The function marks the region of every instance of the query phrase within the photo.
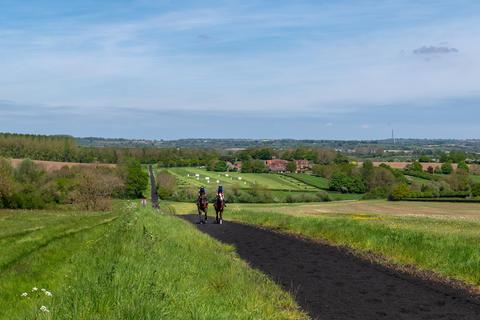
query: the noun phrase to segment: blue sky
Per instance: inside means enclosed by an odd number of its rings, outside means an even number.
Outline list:
[[[107,0],[97,1],[0,1],[0,131],[115,137],[168,139],[192,137],[349,139],[386,138],[393,128],[400,137],[480,138],[480,41],[480,2],[471,0],[443,1],[341,1],[230,1]]]

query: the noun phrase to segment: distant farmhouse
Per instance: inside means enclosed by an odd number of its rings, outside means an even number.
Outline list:
[[[287,160],[275,159],[273,160],[266,160],[265,163],[268,168],[270,172],[279,173],[283,173],[287,171],[287,166],[288,162]]]
[[[289,172],[287,165],[292,161],[280,159],[274,159],[270,160],[265,160],[264,162],[270,172],[275,173],[284,173]],[[293,160],[294,165],[295,164],[296,168],[295,172],[297,173],[306,172],[312,168],[312,162],[308,160]],[[242,163],[240,161],[232,164],[228,163],[229,170],[241,171],[242,167]]]

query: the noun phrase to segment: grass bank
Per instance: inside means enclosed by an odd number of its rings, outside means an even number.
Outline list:
[[[228,219],[261,226],[314,239],[322,239],[336,245],[342,245],[363,253],[373,253],[385,258],[390,262],[401,266],[413,265],[421,269],[433,271],[444,277],[460,280],[475,286],[480,287],[480,230],[480,222],[413,217],[360,214],[324,214],[315,216],[299,215],[293,215],[286,213],[250,211],[246,210],[232,210],[225,214]]]
[[[283,291],[263,274],[251,269],[235,255],[232,247],[224,245],[201,233],[184,221],[171,216],[160,214],[150,209],[140,209],[129,203],[129,208],[117,209],[117,213],[103,214],[92,214],[91,219],[73,221],[61,213],[55,220],[55,214],[37,212],[23,213],[15,217],[12,212],[0,212],[0,231],[7,224],[11,230],[0,237],[8,237],[15,246],[3,247],[4,252],[13,252],[2,262],[4,267],[0,272],[0,318],[5,319],[302,319],[307,318],[298,308],[291,296]],[[52,293],[52,297],[46,294],[42,288]],[[39,310],[44,305],[48,311]]]

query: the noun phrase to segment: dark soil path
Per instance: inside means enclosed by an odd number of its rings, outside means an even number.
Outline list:
[[[364,320],[375,319],[401,319],[410,320],[423,319],[480,320],[480,305],[465,292],[441,284],[433,283],[368,262],[349,253],[343,249],[297,238],[241,224],[226,221],[223,225],[208,224],[204,225],[197,225],[198,229],[223,242],[235,245],[237,253],[252,266],[267,274],[284,288],[294,294],[299,305],[315,319],[360,319]],[[183,217],[191,222],[196,222],[199,217],[192,215]]]
[[[151,193],[152,208],[157,208],[159,207],[158,200],[159,200],[157,192],[156,187],[155,179],[152,165],[149,165],[148,168],[150,181]]]

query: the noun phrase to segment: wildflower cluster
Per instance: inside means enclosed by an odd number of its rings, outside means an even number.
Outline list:
[[[30,293],[28,292],[23,292],[20,296],[23,298],[31,298],[29,297],[35,298],[39,298],[43,296],[49,297],[53,296],[52,292],[44,288],[38,289],[37,287],[33,287]],[[44,313],[49,313],[50,311],[47,306],[43,305],[40,307],[40,311]]]

